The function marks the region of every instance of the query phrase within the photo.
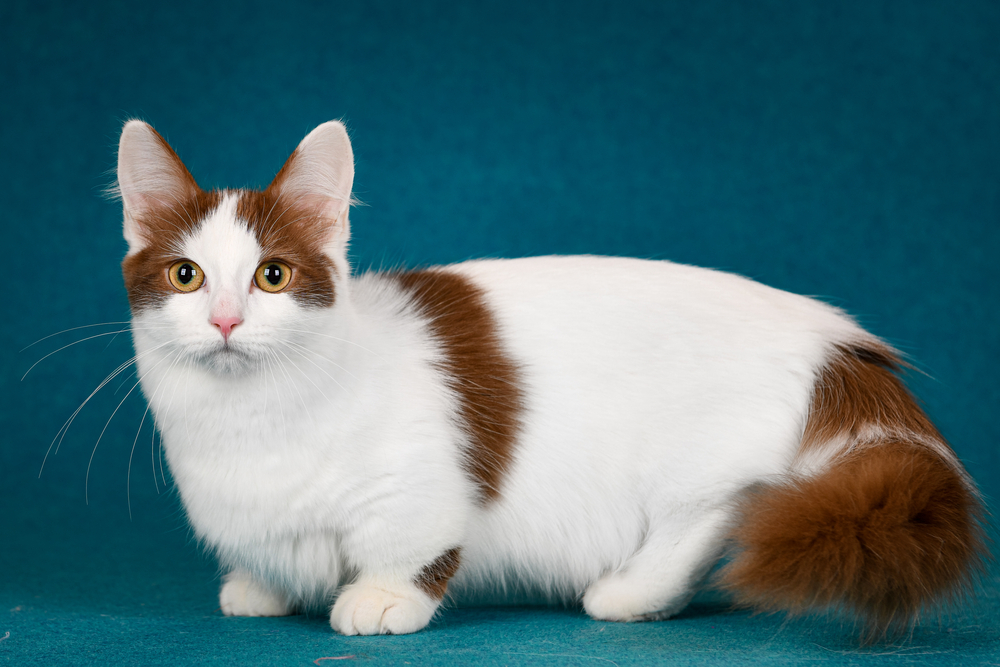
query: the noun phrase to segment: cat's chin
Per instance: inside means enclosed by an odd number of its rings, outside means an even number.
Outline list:
[[[231,345],[225,345],[200,356],[199,360],[202,365],[213,372],[221,374],[244,374],[256,370],[260,365],[258,357]]]

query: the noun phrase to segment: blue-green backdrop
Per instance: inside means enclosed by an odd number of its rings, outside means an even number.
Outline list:
[[[128,664],[309,665],[319,658],[347,656],[387,664],[550,664],[913,663],[998,664],[1000,648],[996,579],[987,577],[978,602],[925,625],[893,646],[859,651],[839,624],[730,612],[724,602],[709,596],[675,621],[636,625],[592,623],[576,609],[488,608],[449,610],[427,631],[410,637],[351,639],[334,636],[323,618],[228,619],[217,613],[215,568],[192,541],[166,475],[161,477],[141,397],[132,392],[100,438],[106,422],[135,380],[111,383],[85,407],[39,479],[42,458],[61,425],[106,375],[131,354],[127,335],[94,338],[47,357],[22,380],[31,364],[63,345],[112,328],[81,329],[28,345],[65,328],[128,319],[118,263],[124,252],[118,206],[101,195],[113,178],[117,133],[125,118],[145,118],[167,136],[203,186],[265,186],[301,137],[319,122],[343,117],[352,132],[357,160],[356,194],[366,204],[353,212],[353,258],[358,266],[441,263],[483,256],[596,253],[670,259],[738,272],[778,287],[828,299],[907,352],[922,370],[911,382],[990,500],[1000,492],[997,370],[1000,357],[1000,2],[985,1],[699,2],[192,2],[59,2],[7,0],[0,4],[0,173],[4,326],[0,368],[0,664]]]

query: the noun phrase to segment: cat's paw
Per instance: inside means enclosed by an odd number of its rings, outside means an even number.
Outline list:
[[[588,588],[583,599],[583,606],[588,615],[597,620],[627,622],[661,620],[669,618],[683,610],[690,598],[689,594],[674,596],[665,603],[657,597],[653,597],[651,587],[646,583],[621,574],[611,574],[597,581]]]
[[[284,597],[263,588],[245,575],[231,575],[227,576],[225,581],[220,590],[220,604],[222,612],[228,616],[237,616],[268,617],[289,615],[291,611],[290,605]]]
[[[331,610],[330,623],[334,630],[344,635],[407,634],[421,630],[429,623],[439,603],[413,585],[391,590],[368,583],[357,583],[345,587]]]

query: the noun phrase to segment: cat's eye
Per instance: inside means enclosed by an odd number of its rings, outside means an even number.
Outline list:
[[[192,292],[200,288],[204,282],[204,274],[201,268],[195,263],[189,260],[181,260],[173,264],[168,271],[168,277],[171,284],[174,288],[182,292]]]
[[[288,284],[291,278],[292,273],[290,267],[283,263],[278,261],[268,261],[261,264],[256,271],[254,276],[255,284],[262,290],[273,293],[282,291]]]

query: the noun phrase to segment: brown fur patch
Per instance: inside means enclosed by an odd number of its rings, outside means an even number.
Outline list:
[[[737,552],[720,576],[723,585],[734,592],[738,602],[764,610],[800,612],[828,609],[844,610],[862,623],[866,640],[875,640],[915,623],[922,608],[950,600],[967,590],[971,578],[980,570],[984,554],[980,501],[954,463],[943,458],[942,453],[912,438],[933,437],[947,453],[946,444],[888,365],[897,363],[886,349],[845,349],[830,362],[820,376],[802,447],[816,447],[829,438],[847,434],[859,446],[836,458],[825,471],[813,477],[753,489],[741,508],[741,523],[734,533]]]
[[[168,204],[156,205],[147,209],[138,222],[145,245],[138,252],[126,256],[121,265],[132,313],[136,314],[143,309],[157,305],[163,298],[175,292],[168,281],[166,272],[173,263],[180,258],[178,250],[185,236],[195,229],[209,213],[217,207],[223,197],[220,191],[203,192],[191,179],[193,190],[189,197]],[[191,178],[178,159],[178,165]]]
[[[434,599],[443,599],[448,583],[457,570],[460,564],[460,548],[452,548],[440,556],[431,563],[423,568],[416,578],[415,583],[418,587]]]
[[[923,412],[914,398],[893,371],[901,365],[889,348],[873,345],[865,347],[840,348],[821,373],[816,385],[809,417],[800,448],[807,450],[820,445],[835,437],[846,434],[855,442],[863,442],[865,427],[880,426],[893,432],[906,432],[928,437],[943,443],[941,435]]]
[[[301,202],[281,197],[279,189],[296,156],[294,151],[266,191],[242,191],[237,202],[237,216],[245,222],[260,244],[264,260],[280,259],[292,268],[292,278],[286,290],[302,304],[315,307],[328,307],[334,303],[333,263],[321,250],[330,225]],[[202,191],[167,141],[150,128],[167,155],[183,191],[176,199],[151,205],[137,221],[145,246],[139,251],[125,258],[122,267],[131,309],[134,315],[144,308],[152,307],[174,292],[165,274],[173,263],[182,258],[180,248],[185,237],[192,233],[221,201],[224,191]]]
[[[470,448],[467,464],[471,476],[478,484],[485,500],[494,500],[499,497],[503,477],[512,460],[514,446],[520,427],[520,419],[523,403],[519,368],[505,353],[497,332],[497,325],[484,300],[481,290],[463,277],[445,271],[432,269],[398,274],[397,279],[406,291],[412,295],[421,313],[428,318],[432,332],[443,348],[445,360],[441,363],[460,402],[459,415],[462,426],[468,435]]]
[[[262,248],[262,260],[281,260],[292,268],[292,278],[286,289],[294,298],[304,305],[315,307],[328,307],[333,305],[335,298],[333,278],[334,264],[323,252],[323,245],[331,224],[306,207],[287,197],[283,198],[275,185],[281,177],[280,173],[264,192],[248,191],[242,192],[237,204],[237,216],[246,223]]]

